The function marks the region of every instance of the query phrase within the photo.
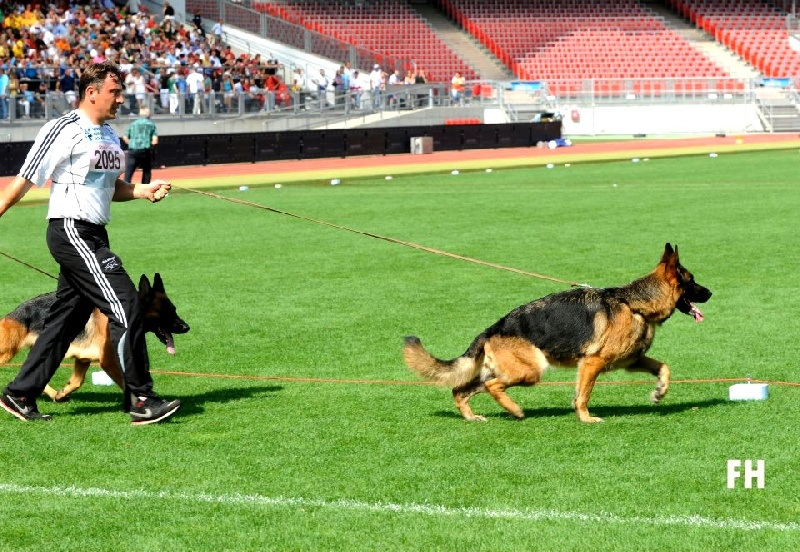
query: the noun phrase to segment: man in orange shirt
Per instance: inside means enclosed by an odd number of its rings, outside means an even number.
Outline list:
[[[460,72],[456,72],[452,78],[451,83],[451,97],[453,105],[462,105],[463,101],[463,97],[465,88],[465,79]]]

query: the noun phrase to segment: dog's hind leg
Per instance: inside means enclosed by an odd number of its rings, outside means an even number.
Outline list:
[[[507,388],[519,385],[533,385],[539,382],[544,371],[548,365],[545,355],[528,341],[524,339],[493,337],[484,346],[485,357],[482,375],[486,380],[484,384],[487,390],[498,403],[513,416],[518,419],[524,418],[524,410],[512,400],[506,392]]]
[[[515,403],[505,391],[507,387],[503,381],[499,378],[495,378],[485,382],[485,386],[490,395],[507,411],[513,416],[518,419],[524,419],[524,412],[520,406]]]
[[[644,356],[638,360],[636,364],[626,368],[627,371],[638,372],[644,372],[649,373],[658,378],[657,387],[651,394],[651,401],[657,404],[667,394],[670,384],[670,369],[668,365],[660,361]]]
[[[485,417],[475,414],[469,405],[469,401],[475,394],[486,391],[486,386],[478,379],[476,379],[463,386],[455,388],[452,391],[455,403],[462,415],[467,421],[486,421]]]

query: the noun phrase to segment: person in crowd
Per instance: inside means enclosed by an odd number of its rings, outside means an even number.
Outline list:
[[[9,119],[9,79],[4,65],[0,65],[0,120]]]
[[[362,100],[363,90],[369,88],[369,82],[364,79],[358,70],[354,70],[350,82],[350,90],[352,101],[353,109],[362,109]]]
[[[20,84],[20,95],[19,102],[23,112],[22,118],[29,119],[31,115],[31,107],[35,100],[33,93],[29,88],[29,84],[26,82]]]
[[[77,107],[77,79],[72,68],[68,66],[64,68],[64,73],[58,81],[57,90],[62,93],[69,109],[73,109]]]
[[[224,23],[224,19],[219,19],[214,25],[212,29],[213,42],[212,45],[218,48],[222,46],[223,42],[224,29],[223,27]]]
[[[192,108],[192,113],[198,115],[203,112],[204,92],[204,77],[199,69],[199,64],[194,64],[186,78],[188,101]]]
[[[203,24],[202,18],[199,12],[195,12],[192,20],[194,28],[204,42],[205,42],[206,38],[206,33]]]
[[[466,80],[460,72],[456,71],[451,80],[451,88],[450,92],[451,96],[452,104],[460,106],[463,105]]]
[[[371,98],[373,110],[381,109],[381,94],[384,86],[383,73],[379,64],[374,64],[373,69],[369,76]]]

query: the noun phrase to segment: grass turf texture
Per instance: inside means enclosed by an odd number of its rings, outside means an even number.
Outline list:
[[[459,418],[448,390],[432,386],[278,381],[263,377],[414,381],[399,356],[403,335],[417,334],[436,356],[458,356],[479,331],[516,306],[564,286],[459,261],[241,205],[176,191],[164,203],[115,205],[110,239],[131,274],[162,272],[168,292],[193,330],[176,338],[178,353],[173,359],[149,336],[153,369],[247,376],[252,380],[156,374],[156,389],[166,397],[180,397],[186,405],[174,422],[145,428],[129,427],[118,389],[87,384],[66,404],[39,403],[54,418],[50,424],[23,424],[4,417],[0,453],[0,549],[117,549],[134,542],[140,549],[414,550],[566,550],[589,547],[599,550],[788,550],[800,535],[796,443],[800,414],[800,388],[773,385],[767,402],[728,403],[728,383],[675,384],[661,405],[648,404],[652,385],[598,385],[589,411],[606,419],[605,425],[580,425],[570,407],[571,385],[510,390],[529,416],[517,423],[485,394],[472,403],[490,422],[470,425]],[[797,151],[786,151],[603,163],[501,171],[364,179],[337,185],[307,184],[215,190],[241,199],[513,267],[600,286],[620,285],[653,269],[667,240],[679,244],[683,263],[714,293],[700,326],[678,312],[659,332],[651,354],[671,364],[674,379],[742,377],[798,382],[794,339],[799,334],[796,211],[800,193],[796,184]],[[1,248],[51,273],[57,271],[44,246],[44,205],[20,205],[4,216]],[[1,258],[2,311],[54,287],[52,280]],[[726,460],[765,459],[765,490],[726,489]],[[617,371],[600,377],[605,382],[636,382],[644,377]],[[553,370],[548,382],[573,381],[574,371]],[[69,374],[66,369],[55,376],[59,386]],[[0,371],[11,380],[14,368]]]

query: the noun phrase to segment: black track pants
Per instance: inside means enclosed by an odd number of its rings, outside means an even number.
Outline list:
[[[47,316],[45,328],[32,348],[18,375],[5,389],[6,394],[35,399],[41,394],[62,361],[71,341],[81,332],[95,307],[108,317],[110,338],[121,368],[126,386],[125,409],[129,409],[130,392],[140,396],[153,395],[140,301],[135,285],[124,269],[120,259],[110,250],[106,227],[71,219],[52,219],[48,225],[47,241],[51,254],[60,266],[56,300]]]

